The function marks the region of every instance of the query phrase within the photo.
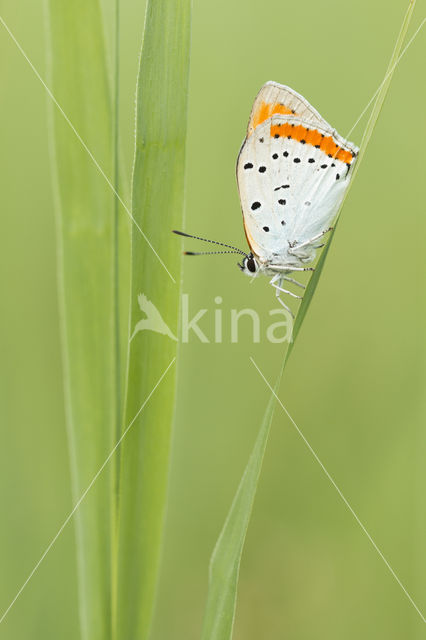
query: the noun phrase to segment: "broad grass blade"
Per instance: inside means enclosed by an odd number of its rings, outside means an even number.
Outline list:
[[[114,446],[116,413],[114,336],[115,332],[113,259],[114,247],[113,194],[67,121],[49,98],[51,112],[53,164],[57,202],[59,281],[65,378],[66,413],[68,427],[74,502],[79,498]],[[50,87],[65,113],[106,174],[111,177],[113,164],[111,100],[107,74],[103,35],[103,21],[97,0],[71,2],[48,0]],[[75,516],[81,635],[84,640],[104,640],[111,637],[111,528],[113,521],[113,469],[109,466],[87,500],[79,508]]]
[[[191,13],[191,0],[148,0],[137,88],[136,127],[136,144],[132,190],[132,215],[146,237],[134,226],[132,230],[132,275],[130,343],[125,425],[130,422],[176,354],[177,343],[170,334],[177,335],[181,271],[181,246],[171,231],[182,226],[184,191],[184,177]],[[171,433],[174,412],[175,390],[175,365],[155,391],[123,443],[121,466],[118,571],[117,639],[147,638],[151,624],[159,570],[168,481]],[[168,336],[163,321],[170,331]]]

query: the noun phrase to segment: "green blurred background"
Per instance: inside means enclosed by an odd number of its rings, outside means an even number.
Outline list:
[[[425,283],[424,108],[426,93],[423,77],[425,34],[421,33],[399,66],[364,163],[348,199],[323,276],[287,370],[279,396],[420,608],[426,607],[425,490]],[[56,277],[55,231],[44,89],[4,29],[0,26],[1,90],[1,227],[0,276],[2,284],[1,342],[1,449],[0,610],[8,605],[72,507],[64,416]],[[254,95],[267,79],[285,83],[302,93],[344,137],[382,80],[407,2],[343,3],[330,0],[301,2],[199,1],[194,2],[189,121],[186,230],[245,247],[234,169]],[[234,639],[422,639],[424,628],[421,619],[281,409],[277,409],[242,564]],[[255,308],[266,323],[275,300],[265,278],[251,284],[235,267],[235,255],[189,260],[184,264],[184,292],[189,294],[190,310],[209,309],[200,326],[212,338],[216,295],[223,298],[224,343],[201,344],[195,336],[180,349],[178,399],[164,559],[153,640],[194,640],[199,637],[207,589],[207,563],[256,435],[268,396],[268,390],[249,360],[252,355],[270,382],[274,381],[284,349],[265,340],[253,345],[248,321],[237,345],[230,342],[229,309]],[[0,627],[0,638],[79,638],[73,527],[70,523]],[[122,139],[127,176],[132,160],[135,82],[145,3],[122,0],[121,99]],[[46,74],[43,0],[2,0],[0,13],[44,78]],[[112,35],[112,3],[104,0],[107,39]],[[413,33],[424,15],[425,2],[419,2],[409,34]],[[350,138],[359,144],[365,117]]]

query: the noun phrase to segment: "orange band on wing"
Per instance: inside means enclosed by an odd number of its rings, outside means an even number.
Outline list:
[[[326,136],[315,129],[309,129],[301,125],[293,125],[290,123],[283,123],[278,125],[271,125],[270,131],[271,137],[285,137],[309,144],[318,148],[326,154],[348,164],[352,162],[354,156],[351,152],[344,149],[336,144],[331,136]]]
[[[281,114],[285,115],[292,114],[294,115],[294,111],[282,104],[278,103],[266,103],[262,101],[258,109],[253,115],[250,125],[255,128],[273,115],[276,114]]]

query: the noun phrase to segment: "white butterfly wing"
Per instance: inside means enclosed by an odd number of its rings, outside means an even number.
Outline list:
[[[280,265],[289,264],[296,265],[301,263],[295,256],[294,247],[307,242],[327,229],[333,221],[349,183],[351,168],[358,149],[330,129],[311,107],[313,113],[309,121],[295,116],[278,113],[259,124],[245,140],[237,160],[237,176],[246,235],[252,251],[264,263]],[[269,82],[261,91],[274,91],[276,86]],[[315,251],[310,247],[312,260]]]
[[[288,115],[296,115],[308,123],[318,126],[331,132],[333,129],[311,105],[305,98],[289,87],[269,80],[261,89],[257,95],[254,102],[251,113],[247,131],[248,137],[252,133],[257,126],[270,117],[275,114]]]

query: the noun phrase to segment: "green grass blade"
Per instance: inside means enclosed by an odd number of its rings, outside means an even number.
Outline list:
[[[209,576],[209,587],[202,636],[202,640],[231,640],[236,606],[238,579],[241,557],[261,469],[268,436],[272,422],[276,398],[272,395],[269,401],[259,433],[232,504],[212,555]],[[363,136],[359,155],[352,180],[361,163],[378,118],[391,81],[397,59],[400,53],[416,2],[412,0],[406,14],[383,82],[377,96]],[[315,271],[310,279],[296,316],[293,332],[293,340],[286,351],[274,391],[278,392],[284,369],[293,348],[316,288],[334,235],[334,230],[318,261]],[[343,201],[338,213],[337,220],[342,209]]]
[[[138,295],[143,294],[153,303],[172,332],[177,333],[180,286],[181,246],[170,230],[182,227],[184,188],[184,173],[189,63],[191,0],[149,0],[147,9],[137,89],[136,146],[132,190],[132,214],[177,282],[173,282],[136,227],[132,231],[132,249],[131,336],[139,321],[147,317],[138,305]],[[168,481],[171,430],[174,413],[175,383],[175,366],[173,366],[152,396],[123,443],[121,465],[118,574],[117,639],[147,638],[151,624],[159,570]],[[143,330],[135,333],[130,343],[125,424],[130,422],[176,354],[177,343],[171,338],[153,331]]]
[[[65,373],[65,391],[74,502],[81,495],[113,447],[116,410],[114,336],[114,243],[113,194],[86,151],[59,110],[49,101],[53,131],[52,144],[58,212],[59,281]],[[111,102],[103,37],[103,22],[98,0],[78,0],[74,2],[48,0],[50,86],[61,107],[106,174],[112,177],[113,163]],[[75,517],[81,629],[82,639],[103,640],[111,638],[111,531],[113,496],[113,470],[109,465],[89,497],[79,508]]]
[[[124,369],[127,351],[127,330],[129,303],[128,299],[130,275],[130,260],[125,258],[129,255],[130,244],[129,227],[129,221],[121,209],[121,204],[116,197],[114,203],[114,291],[115,305],[114,314],[115,334],[114,341],[116,410],[115,425],[115,442],[120,440],[123,407],[122,398],[124,389],[125,373]],[[120,0],[114,0],[114,20],[113,101],[113,128],[112,132],[113,148],[113,182],[116,193],[120,193],[120,129],[119,125],[120,109]],[[111,543],[111,616],[112,638],[115,638],[115,632],[117,624],[117,596],[118,580],[117,576],[119,487],[121,449],[119,447],[111,462],[114,486],[114,500],[112,518]]]
[[[353,178],[355,177],[365,153],[375,127],[391,83],[398,59],[401,53],[402,48],[416,4],[416,0],[410,0],[409,6],[403,20],[385,76],[376,98],[362,138],[359,155],[355,169]]]
[[[209,589],[201,640],[221,640],[225,638],[231,638],[235,612],[235,607],[240,561],[253,505],[275,406],[275,399],[271,397],[268,404],[260,429],[248,462],[211,558],[209,576]]]
[[[389,64],[382,83],[378,92],[362,138],[360,149],[354,170],[349,186],[339,209],[333,231],[331,232],[329,240],[320,257],[316,266],[316,269],[309,281],[295,320],[293,334],[293,341],[290,345],[286,357],[287,360],[290,355],[317,286],[335,233],[340,215],[346,199],[352,186],[353,182],[362,162],[368,145],[375,127],[392,80],[396,63],[400,54],[415,6],[416,0],[411,0],[400,29]]]

